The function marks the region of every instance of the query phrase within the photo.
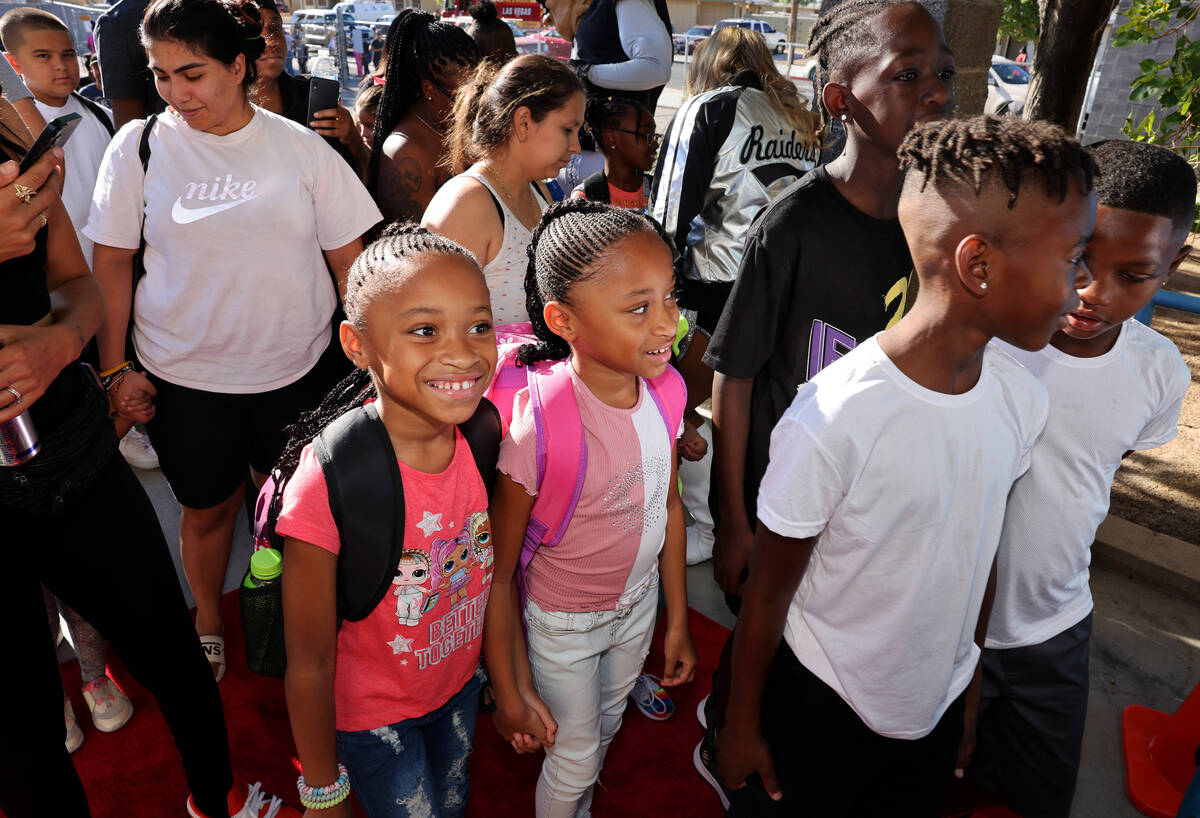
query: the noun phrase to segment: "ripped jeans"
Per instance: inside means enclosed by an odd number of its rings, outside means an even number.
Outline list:
[[[477,673],[443,706],[426,715],[367,731],[337,731],[337,747],[339,758],[348,770],[352,788],[369,818],[450,818],[464,814],[469,791],[467,765],[473,742],[481,683]]]
[[[594,612],[548,612],[528,598],[525,611],[529,659],[535,687],[558,723],[555,746],[547,748],[535,796],[536,818],[579,818],[590,815],[592,796],[609,745],[620,726],[628,695],[642,669],[652,639],[658,596],[657,573],[614,610]]]

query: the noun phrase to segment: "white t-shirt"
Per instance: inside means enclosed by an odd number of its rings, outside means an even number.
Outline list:
[[[250,122],[235,133],[217,136],[193,129],[171,111],[160,115],[149,139],[151,154],[145,176],[137,152],[144,121],[129,122],[115,137],[102,163],[86,233],[95,243],[136,250],[145,213],[145,276],[137,288],[133,307],[134,343],[139,359],[149,371],[172,383],[201,390],[228,393],[259,393],[298,381],[316,362],[331,339],[331,319],[336,303],[334,284],[322,253],[348,245],[381,219],[381,213],[348,164],[313,131],[257,107]]]
[[[1080,622],[1094,607],[1088,581],[1091,547],[1097,529],[1108,511],[1113,478],[1126,451],[1157,448],[1175,438],[1182,399],[1192,376],[1173,342],[1132,319],[1124,324],[1112,349],[1100,357],[1078,359],[1050,346],[1038,352],[1028,352],[994,341],[1027,367],[1049,390],[1051,410],[1046,429],[1034,448],[1031,467],[1012,489],[1003,529],[998,565],[997,590],[986,639],[987,648],[1011,648],[1039,644]]]
[[[63,107],[55,107],[34,99],[35,105],[48,124],[52,119],[71,113],[79,114],[81,121],[63,148],[66,162],[62,199],[71,221],[75,228],[84,258],[91,267],[93,242],[82,233],[83,228],[87,224],[97,177],[105,151],[111,139],[109,132],[93,113],[72,95]],[[112,123],[112,116],[108,109],[103,109]]]
[[[985,587],[1000,536],[1006,497],[1014,480],[1028,468],[1030,451],[1046,420],[1048,401],[1043,387],[1010,356],[987,348],[978,384],[964,394],[950,395],[927,390],[904,375],[871,338],[804,384],[771,435],[770,461],[760,487],[757,516],[775,534],[800,539],[817,536],[813,555],[789,608],[784,637],[800,662],[841,696],[872,731],[891,738],[914,739],[927,735],[970,681],[980,652],[973,639]]]

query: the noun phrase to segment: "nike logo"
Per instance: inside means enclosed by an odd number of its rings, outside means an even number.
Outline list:
[[[173,221],[178,224],[183,225],[195,222],[246,203],[254,198],[240,199],[200,208],[190,209],[182,206],[182,197],[178,197],[173,205],[171,213]]]

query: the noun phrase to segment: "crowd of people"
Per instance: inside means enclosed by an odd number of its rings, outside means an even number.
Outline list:
[[[1089,549],[1123,456],[1171,441],[1190,374],[1172,342],[1133,319],[1188,255],[1197,177],[1181,156],[1149,144],[1113,140],[1085,148],[1052,123],[954,115],[954,57],[929,11],[911,0],[847,0],[814,25],[815,111],[779,73],[760,34],[724,28],[696,47],[683,103],[660,139],[653,118],[671,41],[663,2],[595,0],[579,22],[575,61],[517,54],[485,5],[468,31],[413,8],[398,13],[353,105],[309,112],[310,85],[272,0],[122,0],[100,20],[98,93],[82,94],[76,48],[64,23],[33,5],[0,16],[0,154],[0,422],[32,421],[41,451],[0,464],[0,502],[11,547],[0,596],[15,672],[0,677],[11,712],[0,748],[0,810],[13,818],[90,814],[70,757],[85,735],[62,688],[56,652],[60,614],[71,632],[93,725],[120,730],[134,708],[104,667],[107,646],[154,697],[178,748],[196,818],[301,815],[350,816],[350,792],[368,816],[461,816],[470,795],[467,763],[481,706],[516,753],[545,753],[533,800],[538,818],[586,815],[630,696],[653,718],[670,712],[670,688],[693,681],[698,661],[688,630],[686,564],[708,559],[737,621],[698,715],[705,730],[693,761],[731,816],[938,815],[954,777],[968,777],[1025,816],[1068,816],[1078,771],[1088,690]],[[262,542],[281,542],[287,704],[301,772],[296,799],[233,778],[219,685],[228,665],[220,603],[240,509],[259,491],[269,512]],[[157,516],[130,466],[160,468],[181,507],[180,554],[196,613],[188,611]],[[71,138],[18,170],[37,132],[66,113],[82,119]],[[664,667],[644,668],[657,618],[663,620]],[[831,122],[846,133],[842,152],[820,164]]]

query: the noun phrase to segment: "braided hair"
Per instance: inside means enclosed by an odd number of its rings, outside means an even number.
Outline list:
[[[1166,148],[1147,143],[1122,140],[1107,140],[1088,146],[1087,150],[1097,164],[1099,174],[1095,185],[1099,205],[1169,218],[1175,231],[1190,230],[1196,210],[1197,179],[1196,171],[1183,156]]]
[[[591,138],[597,146],[602,145],[598,135],[602,130],[619,129],[623,118],[631,112],[636,118],[641,111],[646,111],[645,107],[632,98],[612,95],[589,95],[586,100],[584,121]]]
[[[566,358],[571,352],[568,342],[550,330],[543,318],[546,302],[555,301],[569,304],[571,286],[594,276],[619,243],[635,233],[642,232],[657,236],[674,253],[673,246],[659,224],[653,219],[634,211],[580,198],[569,198],[550,206],[533,232],[528,251],[529,261],[525,278],[526,306],[538,343],[523,345],[518,352],[518,361],[526,366],[540,361]]]
[[[172,40],[183,43],[196,52],[231,66],[239,55],[245,55],[245,73],[241,84],[247,90],[257,78],[256,60],[264,53],[263,23],[259,8],[250,0],[154,0],[146,10],[140,28],[140,38],[144,47],[149,48],[153,42]]]
[[[441,21],[430,13],[407,7],[400,11],[390,25],[387,34],[384,90],[378,106],[368,170],[368,189],[374,193],[377,185],[380,160],[384,141],[421,95],[421,80],[437,83],[451,66],[474,67],[479,60],[479,52],[472,38],[456,25]]]
[[[823,90],[834,75],[855,64],[879,45],[873,29],[868,23],[883,12],[894,7],[908,6],[925,9],[917,0],[847,0],[822,13],[810,31],[807,53],[816,63],[813,83],[817,105],[823,123],[827,125],[831,117],[823,101]]]
[[[411,223],[391,225],[356,258],[348,273],[344,308],[348,319],[357,329],[364,330],[367,305],[377,296],[390,291],[397,285],[413,258],[430,253],[460,256],[478,269],[474,256],[457,243]],[[323,429],[339,417],[378,395],[369,369],[356,369],[329,391],[316,408],[301,415],[298,421],[285,429],[287,441],[277,466],[281,476],[276,482],[278,491],[295,471],[302,451]]]
[[[1002,183],[1009,193],[1008,208],[1014,208],[1022,182],[1034,171],[1042,178],[1047,196],[1059,202],[1064,200],[1073,182],[1082,182],[1085,190],[1090,190],[1096,169],[1093,159],[1083,147],[1058,126],[1045,121],[1027,122],[1019,118],[983,116],[962,120],[951,120],[920,125],[908,134],[898,152],[902,172],[921,176],[921,190],[932,183],[936,190],[946,186],[968,186],[978,197],[987,182],[994,179]]]

